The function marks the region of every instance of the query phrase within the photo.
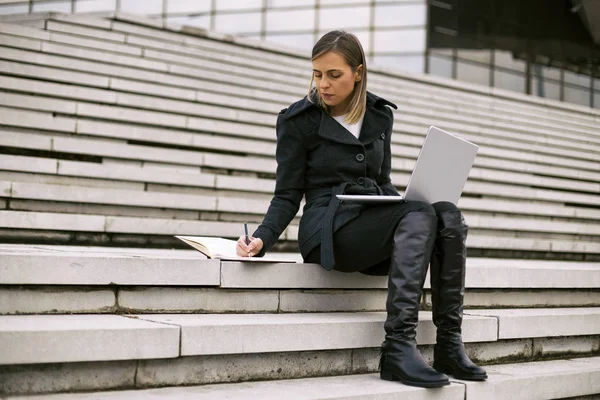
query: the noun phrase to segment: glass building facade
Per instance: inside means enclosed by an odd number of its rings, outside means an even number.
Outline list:
[[[0,14],[33,13],[38,12],[97,13],[117,11],[140,14],[174,23],[276,43],[309,51],[321,35],[333,29],[344,29],[353,33],[360,39],[370,64],[400,71],[420,74],[427,73],[467,82],[515,91],[592,107],[600,108],[600,61],[598,46],[578,43],[578,48],[589,46],[589,57],[572,57],[561,50],[569,45],[569,40],[548,40],[538,37],[541,31],[529,32],[531,23],[526,18],[522,21],[506,4],[516,0],[216,0],[32,0],[26,1],[0,0]],[[551,16],[544,15],[544,20],[552,24],[555,32],[557,20],[563,29],[571,29],[568,13]],[[570,0],[538,0],[560,2]],[[544,51],[544,45],[553,51]]]

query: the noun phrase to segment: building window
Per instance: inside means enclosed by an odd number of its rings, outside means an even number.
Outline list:
[[[0,5],[0,15],[19,14],[24,13],[28,13],[29,11],[29,6],[28,1],[26,4],[10,5]]]
[[[453,60],[451,56],[434,53],[429,55],[429,73],[434,75],[443,77],[448,78],[452,78],[453,64]]]
[[[260,32],[261,28],[261,21],[262,13],[244,13],[242,14],[219,14],[215,15],[215,30],[224,33]]]
[[[382,27],[409,26],[426,26],[426,10],[427,8],[425,4],[401,4],[399,5],[379,5],[375,7],[375,27],[379,28]]]
[[[267,11],[266,22],[266,30],[271,32],[280,31],[312,31],[315,27],[315,12],[314,8],[309,10],[271,10]]]
[[[56,12],[71,13],[71,1],[53,1],[55,2],[41,3],[33,3],[33,12]]]
[[[163,10],[163,0],[145,0],[142,2],[138,0],[120,0],[120,10],[124,12],[137,14],[144,15],[158,15],[162,14]]]
[[[315,0],[268,0],[267,5],[268,8],[295,7],[313,7],[315,4]]]
[[[319,14],[319,29],[325,29],[329,30],[338,29],[366,28],[369,26],[370,12],[370,7],[337,7],[335,8],[321,8]]]
[[[495,66],[504,69],[521,72],[526,72],[526,62],[522,60],[515,58],[511,52],[504,51],[500,50],[496,50],[494,55],[495,59]]]
[[[210,12],[211,8],[211,0],[167,0],[167,5],[166,10],[167,14],[178,13],[206,13]]]
[[[457,79],[463,81],[481,85],[490,86],[490,70],[489,66],[482,64],[466,61],[458,60],[456,68],[457,68]]]
[[[525,93],[525,85],[526,83],[525,74],[514,71],[515,72],[511,71],[495,69],[494,72],[494,86],[499,88],[518,92]]]
[[[389,55],[373,56],[373,62],[374,66],[385,67],[383,68],[419,74],[423,74],[424,70],[425,58],[424,53],[420,54],[415,54]]]
[[[304,50],[311,50],[314,44],[314,37],[312,33],[307,34],[287,35],[277,35],[271,34],[267,35],[266,40],[271,41],[269,42],[277,43],[294,48]]]
[[[590,92],[589,88],[585,88],[565,83],[564,88],[564,99],[565,101],[586,106],[590,106]]]
[[[116,9],[116,0],[77,0],[75,3],[75,12],[80,13],[98,12],[115,11]]]
[[[195,17],[171,17],[167,18],[167,22],[183,25],[187,25],[191,26],[205,29],[210,30],[211,19],[210,15],[202,15]]]
[[[406,29],[404,30],[382,31],[376,31],[374,35],[374,52],[422,52],[425,48],[425,29]]]
[[[219,0],[215,1],[216,5],[216,11],[233,10],[254,10],[261,9],[263,5],[263,0],[246,0],[242,1],[238,0]]]
[[[370,2],[370,0],[320,0],[320,5],[323,6],[331,5],[348,4],[357,4],[368,5]]]

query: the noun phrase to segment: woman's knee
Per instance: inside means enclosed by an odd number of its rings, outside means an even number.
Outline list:
[[[428,214],[433,215],[437,215],[436,209],[430,204],[426,202],[413,200],[407,201],[407,202],[410,207],[410,211],[408,212],[419,212]]]
[[[465,234],[468,229],[468,226],[465,220],[464,216],[462,212],[457,206],[452,203],[448,202],[437,202],[432,205],[436,212],[438,219],[438,228],[442,230],[447,229],[459,230]]]
[[[450,202],[445,201],[442,201],[434,203],[433,202],[432,206],[435,211],[436,215],[441,215],[442,213],[460,211],[460,209],[454,204]]]

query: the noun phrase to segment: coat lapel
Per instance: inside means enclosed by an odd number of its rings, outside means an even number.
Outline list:
[[[297,106],[294,110],[290,110],[287,114],[288,119],[289,118],[312,108],[316,108],[320,111],[321,115],[318,131],[318,135],[324,138],[335,142],[354,145],[359,144],[367,145],[381,137],[381,134],[387,131],[392,121],[384,112],[377,109],[377,104],[381,104],[388,105],[397,110],[396,105],[367,91],[367,102],[365,114],[360,134],[358,139],[348,131],[323,110],[315,104],[315,101],[311,102],[305,97]]]
[[[390,119],[387,115],[371,106],[368,106],[365,113],[365,116],[359,137],[360,142],[366,145],[380,138],[382,133],[385,133],[388,129],[391,123]]]
[[[328,140],[340,143],[353,145],[360,144],[359,140],[336,121],[323,110],[321,113],[321,119],[318,131],[318,135]]]

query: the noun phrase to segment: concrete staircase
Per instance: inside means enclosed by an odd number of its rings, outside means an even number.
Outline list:
[[[128,398],[453,399],[547,399],[600,395],[600,135],[597,130],[600,114],[596,110],[442,80],[374,70],[369,74],[370,90],[398,104],[393,139],[393,181],[401,190],[406,184],[428,125],[435,124],[480,144],[480,151],[460,203],[470,228],[464,336],[470,357],[487,366],[491,378],[482,384],[456,381],[449,387],[429,391],[379,380],[376,374],[386,292],[386,278],[324,271],[320,266],[308,264],[247,264],[209,260],[174,241],[172,234],[238,237],[243,220],[258,224],[267,207],[274,185],[275,114],[305,93],[311,66],[305,54],[176,26],[158,26],[156,22],[120,14],[104,18],[43,14],[2,18],[0,25],[0,242],[0,315],[0,396],[31,395],[36,398]],[[429,361],[436,333],[430,317],[430,294],[425,290],[417,340]],[[278,251],[295,251],[297,220],[282,235]]]

